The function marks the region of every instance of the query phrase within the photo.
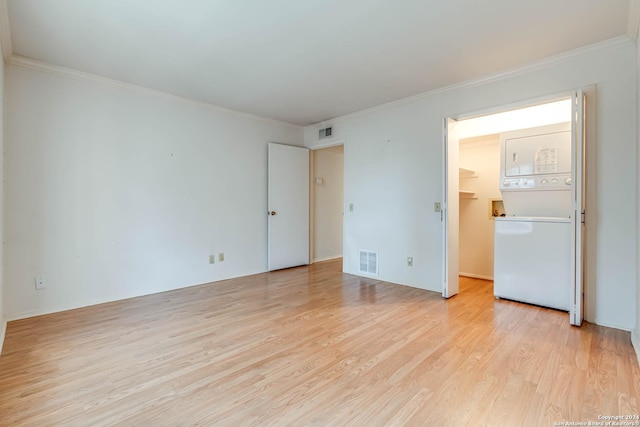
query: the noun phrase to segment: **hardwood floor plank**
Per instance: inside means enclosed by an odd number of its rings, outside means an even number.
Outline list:
[[[0,364],[0,425],[44,426],[179,425],[352,425],[552,425],[557,421],[597,421],[597,415],[639,413],[640,371],[630,344],[630,333],[587,324],[578,329],[567,324],[567,313],[493,298],[491,282],[461,277],[461,294],[445,301],[439,294],[341,273],[340,259],[304,267],[256,275],[38,317],[9,323]]]

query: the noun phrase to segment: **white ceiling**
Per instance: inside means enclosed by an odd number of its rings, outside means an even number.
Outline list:
[[[7,0],[13,54],[150,88],[236,110],[303,126],[409,96],[516,67],[556,54],[626,34],[630,0],[173,0]]]

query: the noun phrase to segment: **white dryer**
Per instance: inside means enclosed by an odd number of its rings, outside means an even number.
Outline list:
[[[500,185],[506,216],[495,219],[494,288],[494,296],[569,311],[571,284],[571,165],[571,134],[570,123],[552,125],[501,134],[501,178]]]

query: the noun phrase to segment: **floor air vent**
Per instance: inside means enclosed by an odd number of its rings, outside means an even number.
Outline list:
[[[360,253],[359,272],[372,275],[378,275],[378,252],[367,251],[361,250]]]

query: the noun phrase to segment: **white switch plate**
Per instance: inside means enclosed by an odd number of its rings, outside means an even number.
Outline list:
[[[434,205],[434,212],[441,212],[441,203],[439,202],[435,202]]]
[[[219,262],[223,262],[224,260],[224,252],[220,252],[218,255],[218,260]]]
[[[215,254],[211,254],[213,255],[209,255],[209,264],[214,264],[215,262],[216,257]]]
[[[349,205],[349,211],[352,212],[354,211],[354,205],[355,204],[351,203]]]
[[[46,285],[44,277],[40,276],[39,276],[35,278],[35,289],[37,290],[41,290],[46,288]]]
[[[413,265],[413,257],[407,257],[407,265],[408,267],[412,267]]]

